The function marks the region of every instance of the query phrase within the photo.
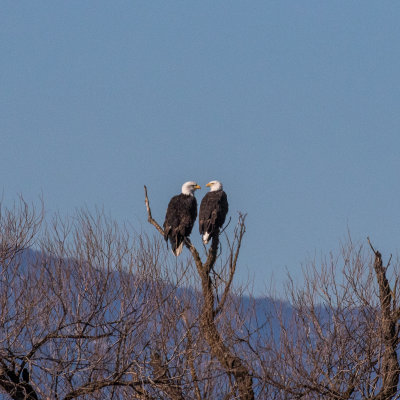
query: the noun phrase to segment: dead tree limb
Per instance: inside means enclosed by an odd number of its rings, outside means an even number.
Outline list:
[[[395,302],[392,296],[392,291],[388,280],[386,276],[386,271],[391,260],[385,268],[383,265],[381,253],[373,248],[369,238],[367,238],[370,246],[375,256],[374,267],[379,289],[379,298],[381,310],[381,326],[383,337],[384,351],[382,359],[382,387],[378,394],[373,398],[377,400],[391,399],[396,395],[399,380],[400,370],[399,360],[397,355],[398,333],[396,328],[399,313],[399,309],[395,307]]]
[[[145,202],[148,215],[148,222],[152,224],[158,231],[164,238],[164,231],[158,223],[153,219],[149,202],[146,185],[144,185],[145,197]]]

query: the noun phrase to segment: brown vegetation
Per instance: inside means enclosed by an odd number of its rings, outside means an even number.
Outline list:
[[[199,251],[187,240],[188,251],[177,259],[168,252],[159,233],[156,238],[133,233],[103,215],[81,211],[71,219],[54,218],[51,223],[44,220],[43,205],[38,211],[21,200],[13,209],[0,208],[0,390],[11,399],[41,400],[92,399],[368,399],[396,399],[400,368],[397,353],[399,338],[399,316],[398,263],[389,261],[385,266],[380,253],[372,247],[355,246],[350,239],[340,254],[318,263],[310,263],[304,272],[304,283],[300,286],[289,280],[286,302],[272,301],[264,311],[232,284],[245,231],[245,216],[240,215],[236,226],[230,234],[214,238],[208,250]],[[146,192],[146,200],[149,220],[161,234],[163,230],[152,217]]]

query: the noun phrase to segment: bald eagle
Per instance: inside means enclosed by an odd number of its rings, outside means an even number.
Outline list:
[[[228,211],[228,205],[227,196],[223,189],[222,185],[219,181],[213,180],[205,186],[210,187],[210,191],[204,197],[201,202],[199,214],[199,230],[204,244],[207,244],[212,237],[218,234],[220,229],[223,225]]]
[[[196,189],[200,189],[200,186],[196,182],[190,181],[183,184],[181,194],[172,197],[168,205],[164,225],[164,238],[167,242],[169,238],[173,254],[178,257],[181,253],[183,248],[184,239],[190,235],[195,221],[197,217],[197,202],[194,193]]]

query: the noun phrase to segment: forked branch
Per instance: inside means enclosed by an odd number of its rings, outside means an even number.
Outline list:
[[[231,286],[236,269],[237,261],[243,237],[245,233],[245,222],[246,214],[239,214],[239,220],[234,232],[234,239],[233,243],[231,247],[229,266],[229,272],[228,281],[226,282],[223,294],[217,306],[215,312],[216,316],[223,308],[225,304],[227,298],[230,292]],[[236,249],[234,248],[236,243]]]

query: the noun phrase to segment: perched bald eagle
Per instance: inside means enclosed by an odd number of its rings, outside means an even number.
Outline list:
[[[175,256],[179,256],[183,248],[184,239],[190,235],[195,221],[197,217],[197,202],[194,193],[196,189],[200,189],[200,186],[196,182],[190,181],[183,184],[182,189],[182,193],[171,198],[167,210],[164,225],[164,238],[167,242],[168,238],[172,247],[172,251]]]
[[[207,244],[212,237],[218,234],[220,229],[223,225],[228,211],[228,205],[227,196],[223,189],[222,185],[219,181],[213,180],[205,186],[210,187],[210,191],[204,197],[201,202],[199,214],[199,230],[204,244]]]

